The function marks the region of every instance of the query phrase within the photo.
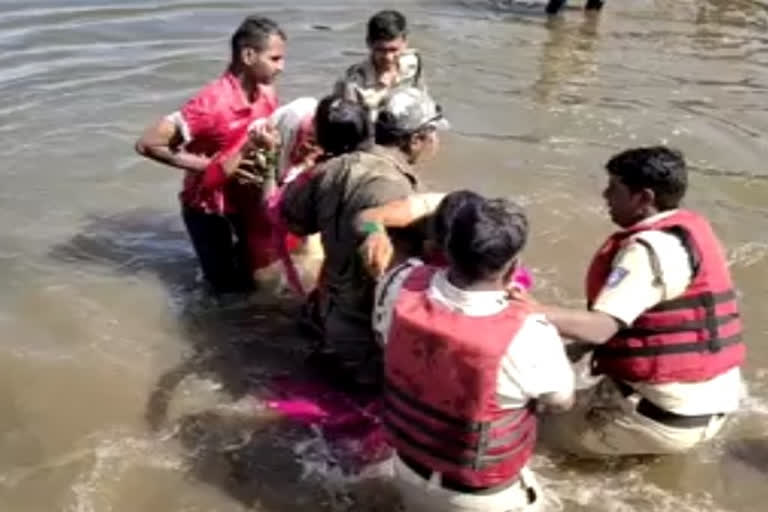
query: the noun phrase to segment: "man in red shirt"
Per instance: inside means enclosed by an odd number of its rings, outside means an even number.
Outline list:
[[[180,110],[150,125],[135,145],[136,151],[145,157],[185,171],[184,185],[180,197],[183,218],[206,279],[217,293],[244,291],[252,285],[245,247],[245,235],[242,219],[229,188],[237,185],[223,185],[215,190],[203,189],[202,182],[204,172],[211,162],[211,157],[226,146],[232,136],[256,119],[269,116],[276,108],[278,103],[274,87],[275,80],[284,68],[285,34],[275,22],[267,18],[252,16],[243,21],[231,38],[232,58],[227,71],[220,77],[207,85],[183,105]]]

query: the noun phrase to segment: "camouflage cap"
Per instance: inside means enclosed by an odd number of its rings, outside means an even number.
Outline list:
[[[412,133],[427,127],[438,129],[447,129],[451,126],[443,116],[441,107],[424,91],[411,87],[394,89],[384,100],[380,108],[378,120],[392,128],[403,133]]]

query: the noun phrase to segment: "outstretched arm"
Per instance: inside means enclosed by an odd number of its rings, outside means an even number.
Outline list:
[[[404,228],[434,212],[444,196],[442,193],[424,193],[411,196],[404,199],[396,200],[377,207],[373,207],[362,211],[358,214],[355,221],[358,234],[363,241],[359,249],[364,264],[373,277],[379,277],[390,267],[394,253],[394,249],[391,241],[386,232],[386,228]]]
[[[392,201],[383,205],[366,209],[360,212],[356,218],[356,226],[359,234],[366,235],[365,227],[371,223],[377,223],[386,228],[403,228],[433,213],[445,195],[441,193],[423,193],[413,195],[403,199]]]
[[[602,344],[611,339],[621,327],[620,321],[605,313],[598,311],[588,311],[562,308],[551,306],[543,306],[542,310],[551,323],[555,326],[563,337],[590,344]]]
[[[181,132],[177,125],[167,118],[163,118],[148,126],[135,144],[135,149],[140,155],[158,162],[174,167],[195,172],[203,172],[211,161],[207,157],[186,152],[182,149],[183,137]]]

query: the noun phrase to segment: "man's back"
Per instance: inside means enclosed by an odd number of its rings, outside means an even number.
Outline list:
[[[357,247],[360,241],[355,226],[355,217],[361,210],[406,197],[416,190],[417,182],[404,156],[397,150],[375,146],[370,150],[353,152],[330,160],[317,170],[316,176],[306,185],[286,188],[283,205],[283,216],[294,231],[306,233],[320,232],[326,256],[323,278],[324,297],[327,302],[326,330],[338,331],[334,333],[326,332],[326,337],[371,338],[370,318],[373,302],[374,281],[365,270],[357,254]],[[399,249],[407,252],[400,236]]]
[[[342,157],[336,162],[331,162],[329,168],[320,181],[319,186],[323,192],[318,198],[318,220],[326,253],[326,276],[335,306],[347,312],[361,312],[368,320],[371,311],[374,282],[368,275],[357,255],[356,248],[359,242],[355,224],[355,216],[363,209],[380,205],[392,200],[405,198],[415,191],[416,182],[406,163],[391,151],[378,147],[369,152],[358,152]]]

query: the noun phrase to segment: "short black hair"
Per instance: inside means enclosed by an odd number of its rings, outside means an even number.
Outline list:
[[[249,16],[244,19],[231,38],[231,47],[233,60],[237,59],[242,49],[249,47],[253,48],[258,52],[262,52],[266,50],[271,36],[276,35],[287,41],[286,34],[276,22],[269,18],[257,16]]]
[[[406,38],[408,33],[406,17],[401,13],[395,10],[384,10],[377,13],[369,19],[368,23],[366,40],[370,44],[383,41],[391,41],[400,37]]]
[[[654,191],[656,208],[661,211],[677,208],[686,192],[688,182],[686,162],[683,155],[680,151],[663,146],[653,146],[630,149],[622,152],[612,157],[606,165],[607,172],[616,177],[633,192],[638,192],[645,188]]]
[[[453,222],[457,213],[463,205],[474,200],[483,200],[482,196],[470,190],[458,190],[448,194],[442,199],[432,217],[430,237],[439,247],[445,249],[446,242]]]
[[[316,110],[315,121],[316,141],[329,158],[361,149],[370,143],[372,130],[369,110],[363,105],[331,94],[320,101]]]
[[[525,245],[528,235],[528,221],[522,208],[514,202],[501,199],[489,201],[482,198],[468,197],[456,211],[446,241],[447,256],[452,266],[466,278],[475,281],[485,279],[502,270],[516,257]]]

